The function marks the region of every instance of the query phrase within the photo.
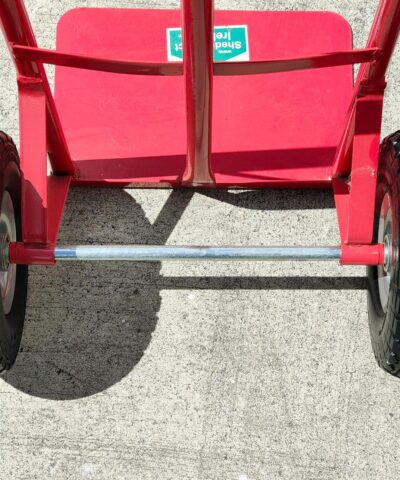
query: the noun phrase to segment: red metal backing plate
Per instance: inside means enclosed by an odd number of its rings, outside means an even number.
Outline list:
[[[218,186],[319,185],[328,183],[335,150],[344,127],[345,116],[352,95],[352,66],[317,70],[244,77],[218,77],[214,79],[212,164]],[[56,102],[72,156],[80,171],[80,182],[94,184],[174,183],[184,173],[186,152],[185,99],[183,77],[146,77],[118,75],[57,67],[55,90]],[[167,60],[166,28],[181,26],[181,14],[179,10],[95,9],[77,9],[69,12],[60,20],[57,35],[57,49],[66,52],[129,60],[158,62]],[[215,11],[215,26],[248,25],[250,60],[278,59],[352,49],[352,34],[348,23],[336,14],[321,12],[279,12]]]

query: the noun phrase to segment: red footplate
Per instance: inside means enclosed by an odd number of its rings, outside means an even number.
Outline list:
[[[352,66],[265,75],[214,78],[212,164],[218,186],[318,186],[329,183],[330,169],[345,119],[352,92]],[[185,169],[186,147],[185,95],[183,77],[149,77],[121,75],[57,67],[55,89],[56,102],[72,156],[79,169],[79,182],[85,184],[176,184]],[[168,60],[168,47],[179,54],[175,33],[167,42],[167,29],[181,27],[181,14],[179,10],[77,9],[69,12],[60,20],[57,36],[57,51],[134,61],[162,62]],[[219,29],[219,55],[235,47],[234,42],[247,42],[237,50],[243,56],[235,58],[225,54],[226,59],[246,61],[247,55],[252,61],[295,57],[352,49],[352,34],[348,23],[337,14],[318,12],[283,12],[215,11],[215,27],[245,26],[237,36],[223,34],[233,29]]]

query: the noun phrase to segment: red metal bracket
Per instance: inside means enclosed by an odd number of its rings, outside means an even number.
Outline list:
[[[55,265],[54,250],[54,246],[41,246],[25,244],[17,242],[11,242],[9,248],[9,252],[10,262],[14,264],[43,265]]]
[[[369,266],[381,265],[385,263],[384,252],[384,245],[343,245],[342,248],[341,264],[344,265],[371,265]]]

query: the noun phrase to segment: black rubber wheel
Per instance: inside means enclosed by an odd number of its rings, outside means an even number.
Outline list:
[[[368,267],[368,303],[369,323],[373,350],[379,366],[392,375],[400,376],[400,270],[398,254],[399,242],[400,165],[400,131],[383,140],[381,147],[379,163],[374,232],[374,242],[387,242],[389,255],[385,266],[373,267]]]
[[[0,372],[11,368],[15,361],[20,347],[25,315],[27,293],[28,269],[27,265],[9,266],[8,272],[0,272],[1,299],[0,306]],[[0,233],[7,232],[9,223],[7,217],[3,210],[3,205],[8,204],[8,212],[12,211],[12,236],[17,240],[21,240],[21,185],[19,163],[19,157],[15,146],[11,138],[4,133],[0,131]]]

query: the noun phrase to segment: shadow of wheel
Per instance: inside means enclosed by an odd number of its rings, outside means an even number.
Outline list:
[[[19,357],[13,369],[4,376],[5,381],[22,391],[29,394],[50,399],[71,399],[85,397],[102,391],[115,384],[128,374],[141,358],[150,341],[157,322],[157,314],[160,308],[160,262],[148,263],[94,263],[63,263],[53,267],[31,267],[30,272],[30,286],[28,300],[26,328]],[[151,226],[139,204],[128,194],[121,190],[79,189],[71,192],[59,238],[59,243],[143,243],[150,239],[164,243],[164,238],[155,238],[148,233]]]
[[[104,391],[129,374],[138,363],[149,345],[157,323],[161,302],[160,289],[212,289],[216,290],[235,289],[261,290],[266,289],[365,289],[365,278],[341,277],[232,277],[163,277],[160,273],[161,263],[88,262],[59,263],[56,267],[31,267],[26,324],[21,351],[12,370],[4,375],[4,380],[16,388],[30,395],[56,400],[77,399]],[[58,241],[63,245],[79,243],[165,244],[192,198],[194,190],[172,191],[156,220],[151,225],[140,205],[126,191],[114,189],[76,189],[71,191]],[[198,191],[197,193],[241,208],[265,211],[277,210],[334,208],[331,192],[319,191]]]

